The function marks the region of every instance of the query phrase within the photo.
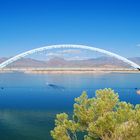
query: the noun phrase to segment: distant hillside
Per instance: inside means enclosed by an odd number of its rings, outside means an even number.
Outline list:
[[[132,57],[134,58],[130,58],[128,59],[140,65],[140,57]]]
[[[7,60],[9,58],[3,57],[1,58],[0,59],[0,63],[1,63]]]
[[[9,67],[16,67],[20,68],[24,67],[28,68],[29,67],[37,67],[35,68],[40,67],[95,67],[112,68],[123,68],[123,67],[125,68],[130,67],[130,66],[119,60],[115,58],[109,57],[102,57],[96,58],[85,60],[66,60],[62,58],[58,57],[55,57],[47,61],[42,61],[29,58],[24,58],[15,62],[8,66]],[[133,60],[131,61],[135,62],[140,65],[140,57],[136,57],[132,58],[129,58],[129,60]],[[9,58],[0,58],[0,63],[8,59]]]

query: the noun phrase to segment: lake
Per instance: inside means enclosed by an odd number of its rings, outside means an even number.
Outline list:
[[[87,91],[89,97],[95,96],[95,91],[98,89],[107,88],[111,88],[118,92],[121,100],[129,102],[133,104],[137,104],[140,103],[140,95],[136,94],[136,89],[140,89],[140,74],[117,73],[103,74],[34,74],[12,73],[1,73],[0,76],[0,139],[3,140],[51,140],[50,134],[50,130],[52,130],[54,126],[55,115],[62,112],[71,113],[73,108],[74,98],[79,96],[83,91]]]

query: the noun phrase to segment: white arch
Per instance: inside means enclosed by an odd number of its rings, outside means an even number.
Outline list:
[[[118,59],[128,64],[134,68],[140,70],[140,66],[137,64],[131,61],[126,58],[111,52],[98,48],[88,46],[84,45],[79,45],[67,44],[63,44],[61,45],[54,45],[46,46],[39,48],[28,51],[15,56],[11,58],[0,64],[0,67],[1,69],[6,67],[8,65],[26,56],[34,53],[39,52],[46,50],[54,49],[65,48],[85,49],[88,50],[102,53]]]

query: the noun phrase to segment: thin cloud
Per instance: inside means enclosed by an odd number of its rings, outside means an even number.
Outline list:
[[[135,45],[139,47],[140,47],[140,44]]]
[[[63,50],[59,52],[62,53],[70,53],[77,54],[81,53],[81,50],[77,50],[69,49],[67,50]]]
[[[80,54],[81,52],[81,50],[77,50],[69,49],[67,50],[61,50],[59,51],[46,53],[46,56],[59,56],[65,54]]]
[[[66,60],[86,60],[90,59],[90,57],[86,57],[76,56],[74,57],[66,58]]]
[[[62,54],[58,53],[47,53],[46,56],[60,56]]]

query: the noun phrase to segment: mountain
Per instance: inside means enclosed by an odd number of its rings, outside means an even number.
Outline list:
[[[128,59],[140,65],[140,57],[132,57],[134,58],[130,58]]]
[[[58,67],[58,68],[63,67],[88,67],[111,68],[126,68],[130,67],[130,66],[123,62],[115,58],[109,57],[101,57],[95,58],[84,60],[67,60],[63,58],[58,57],[54,57],[46,61],[44,61],[28,58],[23,58],[9,65],[8,67],[15,68],[13,67],[20,68],[26,68],[33,67],[37,68],[42,67],[49,68],[49,67],[53,68]],[[127,58],[140,65],[140,57],[135,57],[131,58]],[[3,62],[9,58],[0,58],[0,63]]]
[[[3,57],[1,58],[0,59],[0,63],[1,63],[7,60],[9,58]]]

